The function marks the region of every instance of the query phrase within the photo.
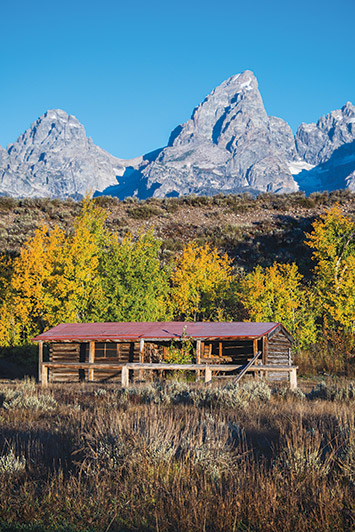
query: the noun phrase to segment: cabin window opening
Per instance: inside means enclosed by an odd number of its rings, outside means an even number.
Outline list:
[[[117,358],[117,347],[116,343],[101,343],[97,342],[96,344],[95,342],[95,360],[101,360]]]
[[[218,357],[227,359],[231,358],[235,358],[251,356],[253,355],[253,345],[252,341],[228,341],[219,340],[215,341],[205,341],[204,346],[204,357]]]

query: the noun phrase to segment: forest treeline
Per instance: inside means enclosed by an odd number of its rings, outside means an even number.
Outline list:
[[[249,273],[238,267],[238,262],[209,243],[189,242],[168,261],[161,261],[161,240],[155,236],[153,230],[141,231],[137,237],[127,232],[123,239],[105,225],[107,213],[96,202],[86,198],[71,230],[67,231],[57,225],[51,228],[42,224],[23,245],[18,256],[3,255],[0,262],[0,345],[6,347],[27,344],[34,335],[62,322],[203,320],[223,320],[280,321],[295,337],[295,351],[301,364],[309,368],[348,373],[353,369],[353,334],[355,317],[355,223],[336,204],[315,220],[311,231],[304,236],[306,246],[311,250],[313,267],[310,275],[302,276],[296,263],[275,263],[265,268],[258,265]]]

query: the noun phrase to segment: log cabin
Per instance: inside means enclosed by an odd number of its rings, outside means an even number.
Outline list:
[[[257,371],[256,363],[261,366],[258,374],[272,380],[288,378],[287,371],[283,373],[282,368],[292,368],[292,350],[293,338],[281,323],[218,322],[120,322],[118,323],[63,323],[33,338],[39,345],[39,380],[42,380],[43,368],[49,369],[49,373],[45,378],[52,382],[85,381],[113,381],[121,379],[123,365],[132,369],[139,369],[139,364],[156,369],[165,361],[172,345],[181,348],[187,344],[191,347],[192,363],[212,368],[214,372],[223,375],[234,369],[245,367],[253,361],[254,375]],[[48,362],[43,359],[43,345],[48,345],[47,356]],[[267,372],[262,370],[267,367]]]

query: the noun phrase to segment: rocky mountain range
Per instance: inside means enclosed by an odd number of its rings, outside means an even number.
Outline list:
[[[184,124],[177,126],[171,134],[167,146],[132,160],[116,158],[97,146],[86,135],[83,125],[74,117],[61,110],[50,110],[42,116],[6,150],[0,147],[0,194],[18,197],[71,197],[78,199],[88,192],[112,195],[122,198],[135,195],[140,198],[177,196],[191,193],[210,195],[217,193],[264,192],[287,193],[301,189],[307,192],[345,188],[355,190],[355,107],[349,102],[342,108],[320,118],[316,124],[301,124],[295,136],[287,123],[280,118],[268,116],[265,110],[256,78],[250,70],[229,78],[211,92],[199,106],[195,108],[190,119]]]

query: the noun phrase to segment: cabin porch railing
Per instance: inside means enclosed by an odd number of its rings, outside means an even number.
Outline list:
[[[127,363],[123,364],[117,363],[107,363],[47,362],[40,362],[39,382],[45,387],[48,383],[48,375],[49,369],[63,368],[68,369],[87,369],[90,383],[93,378],[93,370],[110,370],[114,371],[121,370],[121,383],[123,387],[129,387],[129,370],[137,371],[150,370],[179,370],[194,371],[198,372],[205,371],[205,382],[210,383],[212,379],[212,371],[227,371],[240,370],[245,372],[263,372],[266,377],[268,372],[289,373],[289,379],[290,389],[293,390],[297,388],[297,366],[262,365],[249,365],[251,366],[228,364],[223,365],[219,364],[177,364],[155,363]]]

